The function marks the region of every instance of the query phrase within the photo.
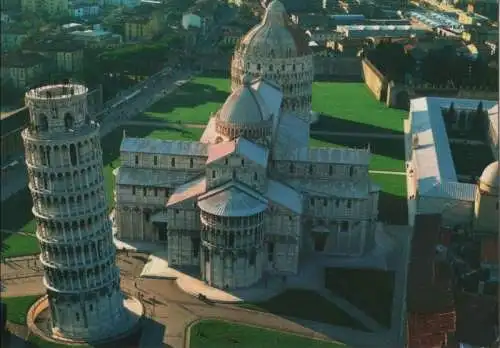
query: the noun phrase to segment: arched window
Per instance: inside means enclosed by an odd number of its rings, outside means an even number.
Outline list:
[[[349,175],[351,178],[354,174],[354,167],[351,166],[349,169]]]
[[[175,158],[172,158],[171,161],[171,166],[174,167],[175,167]]]
[[[295,73],[296,69],[296,65],[294,63],[292,66],[292,69]]]
[[[70,160],[72,165],[75,166],[77,165],[77,155],[76,146],[73,144],[71,144],[69,149],[70,151]]]
[[[273,64],[269,65],[269,71],[273,71],[273,65],[271,65]]]
[[[257,70],[260,71],[261,69],[261,64],[259,64],[261,63],[257,64]]]
[[[257,172],[254,172],[253,178],[256,182],[258,180],[258,176]]]
[[[194,166],[194,162],[192,158],[190,158],[190,168],[193,168]]]
[[[39,130],[43,131],[47,131],[48,129],[48,119],[46,115],[42,113],[40,116],[40,119]]]
[[[74,124],[74,119],[72,115],[68,112],[66,112],[64,118],[64,123],[66,130],[72,129]]]
[[[294,173],[295,172],[295,168],[293,163],[290,163],[289,169],[290,173]]]
[[[241,165],[242,167],[246,164],[245,163],[244,159],[241,159]]]

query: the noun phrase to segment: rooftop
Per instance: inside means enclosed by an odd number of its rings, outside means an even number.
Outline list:
[[[168,155],[187,155],[205,157],[207,156],[208,146],[202,143],[193,141],[164,140],[141,138],[125,137],[122,141],[120,148],[120,152],[144,153]]]
[[[418,182],[418,190],[421,195],[438,196],[470,201],[474,201],[474,184],[458,183],[457,175],[442,114],[442,109],[449,108],[452,102],[457,110],[464,109],[475,110],[481,100],[447,98],[424,97],[411,100],[410,107],[410,131],[413,141],[416,146],[413,152],[413,159]],[[495,102],[482,100],[484,107],[488,109],[494,106]]]
[[[435,261],[435,250],[441,229],[441,216],[437,214],[429,215],[422,214],[417,216],[415,220],[414,231],[411,243],[411,257],[408,272],[407,299],[407,307],[409,312],[420,313],[445,313],[454,311],[454,301],[452,289],[451,274],[449,268],[444,264],[437,264]]]

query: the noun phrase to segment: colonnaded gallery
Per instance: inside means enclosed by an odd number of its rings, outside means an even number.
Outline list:
[[[247,287],[257,282],[265,272],[298,272],[300,255],[315,253],[336,256],[361,256],[374,246],[374,233],[378,211],[379,188],[371,182],[368,171],[371,155],[369,149],[329,148],[309,148],[309,133],[313,71],[312,56],[303,32],[293,26],[282,4],[274,0],[268,7],[262,22],[250,31],[238,44],[232,62],[232,93],[220,109],[209,121],[200,141],[170,141],[124,137],[121,146],[121,167],[117,170],[115,221],[118,239],[165,243],[169,265],[176,267],[199,266],[202,279],[212,286],[223,288]]]

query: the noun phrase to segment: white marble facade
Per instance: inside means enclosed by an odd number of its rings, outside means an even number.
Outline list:
[[[169,141],[124,137],[121,146],[121,167],[117,170],[116,187],[116,222],[119,239],[164,243],[168,253],[168,263],[173,266],[194,266],[199,268],[202,279],[213,286],[221,288],[237,288],[250,286],[260,280],[265,272],[297,273],[301,254],[315,253],[336,256],[360,256],[372,248],[377,217],[379,188],[371,182],[368,171],[371,155],[368,149],[328,148],[309,148],[309,122],[301,115],[295,115],[282,104],[284,96],[278,83],[261,78],[254,79],[247,74],[243,77],[241,85],[235,87],[223,106],[209,121],[200,141]],[[281,10],[274,0],[267,8]]]

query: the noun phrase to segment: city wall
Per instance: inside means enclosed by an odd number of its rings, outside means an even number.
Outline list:
[[[368,59],[364,58],[362,60],[362,68],[363,78],[367,86],[372,92],[377,100],[380,101],[385,102],[387,97],[387,93],[388,83],[387,79]]]
[[[315,77],[320,79],[326,77],[360,81],[362,78],[361,59],[358,57],[346,57],[338,56],[334,57],[322,56],[314,56],[314,67]],[[231,55],[214,58],[205,60],[200,68],[205,72],[217,73],[221,76],[230,76]]]
[[[383,102],[389,107],[403,109],[408,109],[410,100],[416,98],[429,96],[438,97],[491,100],[498,100],[498,93],[484,88],[459,88],[441,85],[423,84],[410,84],[397,83],[393,81],[389,81],[367,58],[362,59],[363,77],[366,85],[372,92],[377,100]]]

